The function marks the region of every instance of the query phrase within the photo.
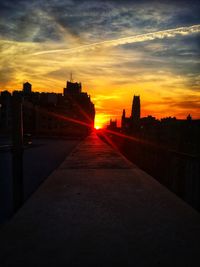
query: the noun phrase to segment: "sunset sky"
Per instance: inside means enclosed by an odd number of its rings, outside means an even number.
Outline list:
[[[82,82],[83,90],[89,92],[96,108],[96,124],[101,125],[111,118],[120,120],[122,109],[126,108],[128,117],[130,115],[131,103],[134,94],[141,96],[141,116],[152,115],[158,118],[166,116],[175,116],[179,118],[185,118],[190,113],[194,119],[200,118],[200,1],[171,1],[97,0],[35,0],[31,1],[23,0],[0,0],[0,90],[7,90],[22,89],[22,82],[29,81],[33,86],[33,91],[62,92],[72,71],[74,80]]]

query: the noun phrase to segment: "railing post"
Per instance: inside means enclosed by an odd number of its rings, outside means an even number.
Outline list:
[[[23,127],[22,106],[22,98],[19,96],[13,96],[12,103],[12,143],[13,147],[12,148],[12,161],[13,183],[13,204],[14,212],[18,210],[21,206],[23,203],[24,199],[23,178]]]

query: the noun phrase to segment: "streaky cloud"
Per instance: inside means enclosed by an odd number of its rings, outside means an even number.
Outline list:
[[[54,53],[58,53],[62,52],[66,54],[70,54],[83,52],[104,47],[110,47],[122,45],[126,44],[142,42],[149,41],[157,39],[171,38],[175,37],[179,35],[188,35],[194,33],[199,33],[200,31],[200,24],[196,25],[195,25],[187,27],[182,27],[176,28],[160,31],[143,34],[127,37],[111,40],[99,42],[94,43],[80,46],[78,47],[66,49],[48,50],[37,52],[32,55],[36,55],[34,56],[40,55]]]

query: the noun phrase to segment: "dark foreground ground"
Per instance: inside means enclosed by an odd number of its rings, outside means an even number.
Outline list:
[[[47,179],[18,212],[13,219],[0,230],[0,265],[13,264],[19,264],[19,266],[39,266],[43,265],[50,266],[113,266],[117,265],[124,266],[200,266],[200,216],[197,212],[139,168],[128,161],[101,140],[94,133],[81,143],[80,143],[55,171]]]
[[[70,140],[48,139],[33,139],[32,145],[29,146],[24,149],[24,187],[25,199],[27,199],[50,174],[64,159],[70,152],[80,141],[76,140]],[[0,223],[9,218],[12,213],[12,155],[10,150],[6,146],[10,144],[9,140],[1,138],[0,143],[0,206]]]

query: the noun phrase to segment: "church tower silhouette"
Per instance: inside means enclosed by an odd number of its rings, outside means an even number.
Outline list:
[[[135,96],[135,94],[133,98],[132,107],[131,118],[133,122],[139,122],[140,118],[140,96]]]

